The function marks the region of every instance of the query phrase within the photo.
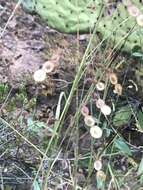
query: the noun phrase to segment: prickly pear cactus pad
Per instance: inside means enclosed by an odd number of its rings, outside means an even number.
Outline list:
[[[61,32],[70,33],[74,33],[78,30],[81,32],[87,32],[95,26],[96,30],[102,34],[103,38],[112,42],[116,47],[123,45],[125,51],[129,51],[135,46],[142,47],[143,41],[143,4],[142,0],[109,0],[23,0],[22,4],[27,10],[36,12],[46,21],[49,26]]]
[[[76,32],[79,27],[80,32],[81,31],[86,31],[93,27],[96,21],[97,21],[97,17],[99,14],[100,9],[101,5],[100,3],[96,3],[96,13],[94,10],[95,6],[95,2],[94,2],[90,0],[80,0],[77,5],[77,0],[27,0],[23,0],[22,4],[27,10],[36,12],[37,13],[46,21],[49,26],[58,30],[62,32],[68,33],[72,33]]]

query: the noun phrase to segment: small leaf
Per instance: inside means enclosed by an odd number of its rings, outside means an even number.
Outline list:
[[[138,52],[134,52],[132,55],[135,57],[142,58],[143,56],[143,54]]]
[[[130,156],[132,155],[131,151],[129,147],[125,142],[123,138],[120,138],[116,139],[114,143],[115,147],[119,149],[119,150],[125,154],[126,154]]]
[[[137,170],[138,175],[139,175],[143,174],[143,158],[142,158],[140,163],[139,165],[138,172]]]
[[[50,132],[52,133],[55,131],[53,129],[49,127],[43,122],[38,121],[34,121],[30,116],[27,121],[27,123],[28,129],[26,130],[31,131],[37,133],[42,129],[46,129]]]
[[[105,186],[105,182],[100,179],[95,180],[97,181],[97,187],[98,189],[102,189],[103,190]]]
[[[27,122],[28,127],[32,127],[30,126],[34,125],[34,123],[32,117],[29,117],[27,121]]]
[[[143,174],[141,175],[139,180],[140,184],[143,184]]]
[[[105,188],[105,183],[106,177],[105,173],[101,170],[99,170],[98,172],[97,170],[96,176],[97,188],[101,190],[104,190]]]
[[[41,189],[38,182],[36,181],[34,181],[33,185],[33,189],[36,190],[41,190]]]
[[[137,114],[138,124],[137,122],[138,125],[136,126],[140,129],[139,130],[143,131],[143,112],[139,111]]]
[[[119,109],[116,113],[115,111],[115,116],[113,118],[113,125],[115,126],[119,126],[124,125],[128,123],[131,117],[132,113],[132,111],[130,106],[123,106],[125,107],[121,107],[120,110]]]

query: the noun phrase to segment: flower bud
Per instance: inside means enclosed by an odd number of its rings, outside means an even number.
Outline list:
[[[84,105],[85,106],[82,106],[81,110],[81,114],[86,117],[87,116],[89,115],[89,111],[88,107]]]

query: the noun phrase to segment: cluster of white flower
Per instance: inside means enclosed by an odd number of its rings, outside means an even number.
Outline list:
[[[90,133],[93,138],[98,139],[102,137],[103,132],[101,128],[100,127],[96,125],[96,118],[95,118],[91,115],[89,115],[89,110],[87,106],[83,106],[81,109],[81,113],[84,117],[84,123],[88,126],[90,127]],[[100,177],[100,180],[105,181],[106,177],[105,173],[102,170],[102,161],[99,159],[95,161],[94,164],[94,168],[97,172],[96,171],[96,176],[99,180]],[[99,109],[102,104],[102,106],[104,105],[105,107],[105,104],[103,100],[99,99],[98,102],[99,103],[95,102],[97,103],[98,107]],[[109,109],[108,107],[107,109]]]
[[[96,100],[96,107],[100,109],[101,112],[105,115],[110,115],[111,111],[111,109],[107,104],[106,106],[105,101],[99,98]],[[99,91],[103,91],[105,88],[105,84],[102,82],[98,82],[96,85],[96,89]]]
[[[84,117],[84,123],[88,126],[90,127],[90,133],[93,138],[98,139],[102,137],[103,131],[98,125],[96,125],[97,120],[93,116],[89,114],[89,110],[87,106],[83,106],[81,109],[81,112]],[[100,108],[101,113],[105,115],[106,116],[111,114],[111,110],[110,106],[106,105],[104,100],[100,98],[96,99],[96,106],[99,110]],[[106,177],[105,173],[102,170],[102,161],[99,159],[94,162],[94,168],[97,172],[96,173],[96,177],[101,180],[104,181],[105,181]],[[103,91],[105,88],[105,83],[103,82],[98,82],[96,85],[96,89],[99,91]],[[119,84],[116,82],[118,81],[116,78],[116,81],[114,81],[115,84]]]
[[[91,115],[89,115],[89,111],[87,107],[85,106],[83,106],[81,110],[81,112],[84,117],[84,123],[88,126],[90,127],[90,133],[93,138],[98,139],[102,137],[102,133],[103,133],[102,129],[98,126],[96,124],[96,119]]]
[[[106,116],[111,114],[111,110],[110,106],[106,105],[104,100],[103,100],[99,98],[99,99],[96,100],[96,107],[100,109],[101,113],[102,113]]]
[[[46,75],[54,71],[55,67],[55,63],[51,61],[48,61],[44,63],[41,69],[39,69],[36,71],[35,72],[33,76],[33,77],[35,81],[35,82],[39,82],[39,83],[44,81],[46,79]]]

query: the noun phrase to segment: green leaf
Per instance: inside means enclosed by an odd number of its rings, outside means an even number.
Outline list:
[[[143,158],[142,158],[140,163],[139,165],[138,172],[137,170],[138,175],[139,175],[143,174]]]
[[[115,116],[113,118],[113,125],[115,126],[119,126],[124,125],[128,123],[131,117],[132,113],[132,111],[130,106],[123,106],[125,107],[121,107],[120,110],[119,109],[116,113],[115,111]]]
[[[143,131],[143,112],[139,111],[137,114],[137,118],[138,122],[137,121],[137,126],[139,130]]]
[[[34,181],[33,185],[33,189],[36,190],[41,190],[41,189],[38,182],[36,181]]]
[[[47,129],[47,130],[52,133],[55,131],[53,129],[47,126],[44,122],[36,121],[33,120],[32,117],[29,117],[27,121],[27,123],[28,129],[26,130],[31,131],[37,133],[41,130],[43,129]]]
[[[129,156],[133,156],[132,155],[131,151],[129,147],[126,143],[123,138],[119,138],[115,140],[114,143],[115,147],[119,149],[120,151]]]
[[[96,180],[97,182],[97,188],[103,190],[105,186],[105,182],[100,179],[97,178]]]
[[[5,84],[0,84],[0,92],[1,94],[5,94],[8,93],[9,89],[7,85]]]
[[[139,52],[134,52],[132,55],[135,57],[142,58],[143,56],[143,54]]]

